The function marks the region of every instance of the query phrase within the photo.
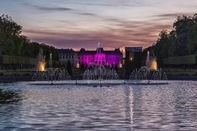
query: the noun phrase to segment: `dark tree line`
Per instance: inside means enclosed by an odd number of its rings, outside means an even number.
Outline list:
[[[20,56],[36,58],[39,52],[40,48],[42,48],[45,56],[49,61],[49,56],[51,52],[53,55],[53,60],[57,60],[59,59],[57,50],[54,47],[46,45],[47,44],[42,43],[32,42],[25,36],[21,34],[22,32],[22,26],[19,25],[15,22],[13,20],[10,16],[6,15],[2,15],[1,17],[0,15],[0,55],[9,55]]]
[[[67,62],[67,72],[68,72],[71,77],[73,73],[72,72],[72,68],[70,60]]]
[[[197,54],[197,14],[192,15],[194,16],[178,16],[174,23],[173,24],[173,28],[171,31],[163,30],[160,32],[158,40],[150,47],[144,50],[144,53],[151,49],[152,50],[153,50],[159,62],[162,58],[173,57],[181,56]]]

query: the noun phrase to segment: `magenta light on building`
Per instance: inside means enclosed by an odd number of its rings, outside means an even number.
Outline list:
[[[89,66],[97,64],[101,65],[101,64],[103,65],[117,67],[115,66],[120,67],[118,66],[122,65],[123,56],[122,52],[118,49],[116,49],[112,51],[104,51],[103,48],[99,47],[98,46],[97,50],[91,51],[93,50],[89,51],[91,50],[86,51],[83,47],[79,52],[78,54],[79,60],[79,64],[81,65],[83,64],[85,66]]]

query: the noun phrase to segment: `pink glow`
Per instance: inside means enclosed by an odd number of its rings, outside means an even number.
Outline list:
[[[123,58],[122,54],[118,53],[107,53],[103,52],[105,53],[88,54],[81,54],[80,57],[80,63],[85,65],[88,66],[95,64],[99,64],[111,66],[120,66],[118,65],[122,64],[122,60]]]
[[[94,57],[94,63],[101,64],[106,64],[106,54],[101,53],[97,53]]]

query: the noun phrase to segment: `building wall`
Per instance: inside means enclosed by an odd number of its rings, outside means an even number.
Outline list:
[[[125,50],[126,55],[125,56],[125,74],[128,79],[132,71],[136,69],[141,67],[142,65],[142,47],[126,47]]]
[[[73,66],[77,66],[76,65],[78,61],[78,57],[76,52],[71,49],[60,49],[58,50],[59,56],[59,60],[63,62],[67,62],[70,61]]]
[[[113,52],[109,54],[110,53],[104,53],[106,52],[100,53],[90,53],[86,52],[88,53],[79,54],[79,63],[85,65],[85,66],[89,66],[95,64],[100,64],[112,66],[120,66],[118,65],[122,64],[122,60],[123,58],[122,54]]]
[[[76,66],[78,64],[82,65],[86,67],[90,66],[94,64],[101,64],[115,67],[116,66],[120,66],[118,65],[122,64],[123,56],[122,52],[121,52],[117,49],[116,49],[113,51],[105,51],[101,48],[97,48],[96,50],[91,51],[87,51],[84,49],[82,49],[78,52],[76,52],[71,49],[60,49],[58,50],[59,54],[59,60],[62,61],[67,62],[69,60],[72,62],[70,63],[74,65],[72,66]]]

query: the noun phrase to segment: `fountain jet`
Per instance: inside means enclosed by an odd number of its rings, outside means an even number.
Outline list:
[[[158,70],[157,65],[156,57],[155,57],[153,53],[153,56],[150,56],[150,52],[148,50],[147,52],[146,63],[146,67],[150,69],[151,70]]]
[[[49,64],[49,68],[52,68],[52,53],[50,53]]]
[[[45,56],[43,56],[43,52],[42,48],[41,48],[38,55],[37,62],[37,70],[40,71],[45,71],[45,67],[46,63],[45,60]]]

